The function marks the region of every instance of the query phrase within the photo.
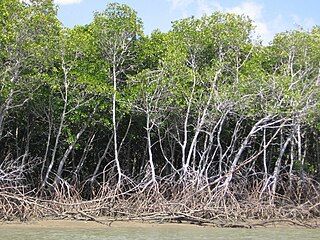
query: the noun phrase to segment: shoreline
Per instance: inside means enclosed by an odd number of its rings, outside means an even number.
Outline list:
[[[121,225],[131,223],[154,224],[159,225],[168,224],[172,227],[172,224],[194,226],[209,226],[219,228],[252,228],[273,226],[290,226],[307,228],[312,229],[320,229],[320,216],[318,213],[319,204],[313,204],[291,205],[283,203],[274,204],[252,201],[242,202],[237,205],[230,203],[229,206],[222,207],[213,203],[209,206],[200,205],[195,195],[192,202],[183,198],[184,202],[170,201],[163,198],[148,198],[143,195],[132,195],[130,199],[117,199],[113,196],[109,198],[97,198],[92,200],[84,201],[73,199],[64,199],[48,200],[22,195],[8,194],[2,194],[7,201],[2,203],[3,212],[1,218],[2,222],[13,223],[18,223],[22,222],[29,223],[35,222],[64,221],[80,223],[85,222],[94,223],[102,226]],[[9,203],[8,199],[12,199]]]
[[[284,221],[283,219],[271,220],[269,222],[256,220],[248,222],[229,223],[224,226],[218,226],[211,224],[197,224],[184,221],[180,223],[176,222],[160,222],[129,220],[120,219],[115,221],[110,222],[110,224],[100,224],[103,223],[108,223],[110,220],[106,218],[100,218],[96,221],[88,220],[66,219],[32,219],[28,221],[4,221],[0,223],[0,229],[7,228],[13,228],[39,229],[37,228],[46,229],[94,229],[117,228],[191,228],[197,228],[234,229],[238,228],[253,229],[267,228],[276,229],[280,228],[293,229],[320,229],[320,218],[310,219],[299,223],[301,224],[294,224],[293,220]],[[261,223],[266,222],[266,225]]]
[[[47,220],[31,220],[27,222],[20,222],[16,221],[8,222],[2,222],[0,225],[0,229],[3,227],[14,227],[37,228],[39,227],[44,228],[65,228],[67,229],[71,227],[76,229],[89,228],[120,228],[124,227],[129,228],[139,228],[158,227],[162,228],[173,227],[192,227],[197,228],[202,227],[206,227],[208,226],[203,226],[186,223],[156,223],[137,221],[115,221],[109,226],[100,224],[100,223],[92,221],[72,220]]]

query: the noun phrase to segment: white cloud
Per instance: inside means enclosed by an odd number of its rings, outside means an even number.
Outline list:
[[[175,10],[179,8],[182,9],[188,8],[187,7],[194,2],[194,0],[166,0],[169,1],[171,3],[172,7]]]
[[[57,4],[63,5],[74,4],[79,3],[83,0],[55,0],[53,1]],[[30,3],[30,0],[22,0],[22,2]]]
[[[292,16],[293,24],[294,26],[300,28],[304,28],[309,29],[316,25],[316,21],[312,18],[302,18],[296,15],[294,15]]]
[[[254,25],[256,26],[255,30],[256,34],[262,38],[265,42],[271,40],[270,37],[272,38],[273,34],[271,32],[268,22],[265,21],[263,17],[263,5],[250,1],[245,1],[236,6],[232,8],[226,9],[226,12],[235,13],[235,14],[248,16],[250,19],[254,21]]]
[[[70,4],[74,4],[79,3],[83,0],[55,0],[54,2],[58,4],[65,5]]]
[[[236,6],[225,10],[227,10],[227,12],[229,12],[241,15],[246,15],[250,17],[252,19],[260,19],[262,16],[262,12],[263,6],[259,4],[249,1],[245,1],[247,2],[243,2]]]
[[[212,8],[206,0],[199,0],[197,1],[198,7],[198,14],[202,15],[204,14],[208,15],[208,14],[212,13],[213,9]]]
[[[212,13],[214,11],[221,11],[222,9],[221,5],[216,1],[208,0],[168,0],[171,4],[171,6],[173,10],[178,10],[182,11],[184,15],[186,14],[191,15],[188,10],[191,10],[190,7],[194,7],[196,10],[196,12],[192,11],[194,13],[199,16]]]
[[[190,10],[196,8],[192,12],[197,16],[201,16],[205,14],[208,15],[215,11],[227,12],[242,15],[248,16],[252,20],[254,21],[256,35],[260,36],[265,43],[269,42],[273,37],[274,33],[270,28],[269,23],[264,20],[263,13],[263,5],[247,0],[240,3],[240,4],[230,8],[226,8],[221,5],[218,1],[214,0],[166,0],[172,3],[172,10],[181,10],[184,17],[190,16]]]

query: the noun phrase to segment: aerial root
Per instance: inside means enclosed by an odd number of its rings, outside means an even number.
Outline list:
[[[110,226],[113,221],[133,221],[156,222],[160,223],[167,222],[186,223],[219,227],[246,228],[259,227],[278,224],[287,224],[301,227],[312,228],[320,227],[316,222],[320,215],[319,195],[303,195],[298,199],[294,198],[295,194],[289,191],[284,195],[270,196],[268,192],[260,193],[258,187],[253,187],[250,192],[242,183],[233,184],[225,191],[211,187],[195,187],[191,184],[183,183],[179,185],[168,183],[162,184],[158,183],[155,185],[150,183],[147,187],[138,185],[131,188],[123,188],[115,190],[107,186],[95,196],[88,200],[81,198],[81,192],[65,194],[61,190],[52,196],[40,197],[33,196],[32,192],[27,193],[15,191],[0,190],[0,219],[5,221],[12,220],[26,221],[32,219],[67,219],[91,221]]]

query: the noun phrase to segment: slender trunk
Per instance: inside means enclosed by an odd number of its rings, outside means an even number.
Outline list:
[[[189,167],[192,155],[192,154],[195,149],[194,149],[198,140],[198,137],[201,131],[204,124],[205,120],[207,116],[208,107],[210,106],[213,94],[214,89],[214,85],[211,86],[210,94],[202,112],[201,115],[200,119],[199,119],[197,124],[196,131],[192,140],[189,150],[187,158],[185,162],[184,173],[185,174],[188,167]],[[215,79],[217,79],[220,73],[220,70],[216,72]],[[194,77],[194,85],[196,81]]]
[[[26,141],[24,145],[25,145],[25,149],[22,159],[21,163],[21,167],[20,168],[23,173],[24,170],[24,166],[25,168],[27,158],[29,154],[30,138],[31,133],[30,132],[29,127],[29,123],[28,121],[27,128],[27,132]]]
[[[146,112],[147,117],[146,121],[147,139],[148,148],[149,162],[150,168],[151,170],[152,182],[156,183],[156,177],[154,164],[153,159],[152,149],[151,136],[152,124],[150,124],[150,114],[148,110],[147,109],[147,114]]]
[[[183,173],[185,174],[187,171],[188,166],[186,162],[186,151],[188,140],[188,127],[189,117],[191,109],[192,100],[194,91],[195,83],[195,78],[193,83],[191,96],[189,100],[188,101],[187,111],[185,116],[184,125],[184,137],[183,142],[181,146],[182,154],[182,161]]]
[[[279,155],[275,164],[275,166],[272,178],[273,179],[272,184],[272,202],[274,201],[274,197],[276,193],[277,184],[280,171],[281,167],[281,161],[288,145],[292,138],[293,134],[290,134],[290,135],[286,140],[285,142],[281,147]]]
[[[298,154],[298,160],[300,164],[301,162],[301,168],[303,168],[303,164],[302,149],[302,144],[301,133],[301,129],[300,124],[298,124],[297,129],[297,138]]]
[[[264,174],[264,180],[267,181],[268,175],[267,160],[267,150],[266,143],[267,145],[266,136],[266,128],[264,128],[263,133],[263,158]]]
[[[55,141],[54,147],[52,152],[51,161],[49,165],[42,183],[42,187],[45,187],[47,183],[48,179],[53,167],[55,160],[58,147],[60,139],[61,133],[62,135],[62,130],[63,128],[66,115],[68,103],[68,89],[69,85],[68,80],[68,74],[67,70],[63,67],[64,71],[64,95],[62,96],[64,101],[64,104],[60,120],[60,122],[58,130]]]
[[[9,94],[4,104],[0,108],[0,141],[1,139],[3,134],[4,124],[5,115],[6,115],[11,106],[11,104],[13,100],[14,91],[15,90],[11,89]],[[14,70],[14,73],[10,81],[11,83],[15,83],[17,80],[19,76],[19,63],[16,67],[18,68]]]
[[[223,155],[223,151],[220,138],[222,130],[224,120],[223,118],[223,121],[221,121],[217,135],[217,146],[219,150],[219,174],[221,177],[222,173],[222,167]]]
[[[261,129],[261,126],[259,126],[270,118],[266,117],[261,119],[252,127],[252,129],[251,130],[242,143],[232,163],[230,170],[226,179],[224,183],[225,189],[226,190],[227,190],[232,179],[233,175],[233,173],[235,170],[242,154],[247,147],[248,144],[253,134],[254,134]]]
[[[291,142],[290,151],[290,158],[289,173],[289,188],[291,191],[292,187],[292,174],[294,162],[294,143],[292,139],[291,138],[290,144]]]
[[[79,139],[86,129],[86,126],[85,126],[77,133],[76,138],[69,146],[65,152],[61,160],[60,161],[58,169],[56,174],[55,183],[58,184],[62,178],[61,178],[63,170],[63,168],[68,157],[71,152],[74,148],[75,145]]]
[[[8,110],[10,106],[12,101],[13,101],[13,90],[11,90],[7,99],[3,106],[1,106],[0,111],[0,141],[1,139],[3,134],[4,124],[5,115],[6,115]]]
[[[45,166],[46,168],[47,159],[49,151],[51,141],[52,127],[52,122],[48,118],[49,124],[48,135],[46,143],[46,147],[45,154],[44,154],[42,166],[41,171],[41,180],[43,183],[44,179],[44,175],[43,177]]]
[[[104,159],[105,159],[109,150],[113,137],[113,135],[112,135],[109,140],[105,148],[103,155],[100,157],[96,166],[93,174],[90,180],[91,184],[92,183],[96,180],[98,172],[100,168],[101,164],[103,160]]]
[[[117,90],[117,86],[116,67],[115,63],[116,61],[116,57],[114,54],[113,61],[114,62],[113,66],[112,71],[113,69],[113,88],[112,107],[112,113],[113,131],[114,149],[114,155],[117,169],[118,177],[118,183],[117,185],[119,186],[121,182],[122,174],[121,168],[118,155],[118,145],[117,140],[118,142],[117,136],[117,132],[116,113],[116,106]]]

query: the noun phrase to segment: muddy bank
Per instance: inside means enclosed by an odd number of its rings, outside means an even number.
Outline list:
[[[51,219],[41,220],[33,219],[27,222],[13,221],[2,222],[0,225],[0,229],[14,229],[16,228],[23,229],[95,229],[124,228],[145,228],[168,229],[182,229],[186,228],[191,229],[204,228],[238,228],[257,229],[266,228],[275,229],[273,228],[282,229],[298,229],[296,228],[304,229],[309,228],[316,229],[320,229],[320,219],[310,219],[306,221],[295,222],[291,220],[285,220],[281,219],[277,220],[269,220],[261,221],[255,220],[244,222],[231,222],[222,226],[218,226],[209,223],[203,224],[191,223],[187,221],[175,222],[166,222],[144,221],[129,221],[125,219],[120,219],[116,221],[111,221],[107,218],[98,218],[95,220],[55,220]]]
[[[174,223],[153,223],[149,222],[127,221],[115,221],[109,226],[105,226],[97,222],[93,221],[88,221],[66,220],[32,220],[27,222],[20,222],[16,221],[10,222],[4,222],[0,224],[0,228],[30,228],[30,229],[35,228],[46,228],[51,229],[49,228],[70,229],[81,229],[85,228],[92,229],[105,229],[110,227],[115,228],[148,228],[152,227],[159,228],[198,228],[202,226],[196,225],[191,225],[187,223],[180,223],[182,224]],[[103,221],[107,221],[107,219],[100,218],[99,220]]]

